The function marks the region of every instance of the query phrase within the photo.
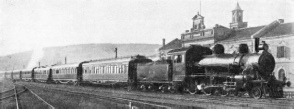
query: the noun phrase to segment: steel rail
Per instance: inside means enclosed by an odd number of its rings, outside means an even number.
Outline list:
[[[14,96],[16,95],[14,94],[12,95],[11,95],[4,97],[0,98],[0,101]],[[25,92],[27,90],[24,90],[20,92],[17,92],[18,95],[21,93]],[[13,88],[13,90],[14,90],[14,89]]]
[[[14,89],[14,88],[7,90],[0,93],[1,94],[11,91],[15,90]]]
[[[241,97],[241,99],[237,97],[226,97],[214,96],[200,95],[195,98],[188,98],[184,99],[178,98],[163,97],[165,99],[182,100],[193,101],[203,103],[210,103],[221,104],[229,106],[241,106],[250,107],[255,105],[251,105],[249,104],[252,102],[252,98],[247,98]],[[267,103],[268,98],[263,100],[261,100],[255,101],[255,104],[273,105],[276,106],[277,104],[273,104]],[[149,96],[138,94],[127,94],[130,95],[135,95],[144,96],[152,98],[156,98],[153,96]],[[62,91],[67,92],[67,90],[58,89],[54,88],[48,88],[47,86],[47,89],[55,90],[59,90]],[[228,98],[224,100],[227,101],[231,102],[230,103],[224,102],[220,99],[224,99],[222,98]],[[91,90],[87,89],[87,91],[91,92],[96,90],[97,89]],[[290,104],[279,104],[281,106],[285,106]],[[29,86],[41,87],[31,84]],[[278,100],[282,100],[280,99],[275,99]],[[98,95],[96,96],[101,96],[99,95]],[[79,91],[78,93],[80,93]],[[87,94],[86,92],[85,94]],[[126,94],[125,92],[124,94]]]
[[[14,92],[16,104],[17,109],[19,109],[19,101],[18,100],[16,87],[14,84]]]
[[[75,94],[84,95],[92,95],[97,97],[93,97],[96,99],[103,99],[101,100],[106,99],[112,100],[110,99],[115,100],[123,100],[128,102],[129,103],[131,102],[144,104],[152,106],[155,106],[168,109],[171,109],[171,107],[162,105],[159,105],[155,103],[148,103],[143,101],[145,100],[139,100],[127,98],[119,97],[113,97],[113,96],[111,97],[98,95],[96,94],[87,93],[75,91],[62,90],[58,89],[52,89],[50,90],[55,90],[60,91],[67,92]],[[147,102],[151,102],[153,101],[149,101]],[[93,98],[91,96],[89,97]],[[98,97],[100,98],[95,98]]]
[[[50,107],[51,109],[55,109],[55,107],[50,104],[43,99],[31,90],[23,85],[20,86],[22,86],[28,90],[29,91],[40,100]]]

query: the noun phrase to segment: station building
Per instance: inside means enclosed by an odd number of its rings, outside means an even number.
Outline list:
[[[240,44],[248,44],[249,48],[252,53],[253,49],[253,41],[250,36],[252,35],[264,27],[265,25],[254,27],[247,27],[248,23],[243,21],[243,11],[237,2],[236,8],[232,12],[232,20],[229,27],[225,27],[220,25],[215,25],[215,27],[206,29],[204,23],[204,17],[199,14],[199,13],[192,18],[193,22],[193,26],[190,30],[186,30],[185,32],[181,34],[181,41],[182,47],[188,47],[194,44],[206,46],[211,47],[215,44],[220,44],[224,45],[226,53],[238,53],[237,49]],[[272,53],[275,58],[276,64],[275,68],[274,73],[277,79],[284,81],[290,81],[292,84],[290,88],[288,88],[294,91],[294,66],[294,49],[294,34],[293,30],[294,24],[293,22],[289,23],[282,23],[275,28],[267,32],[259,39],[266,42],[269,46],[269,52]],[[165,49],[164,45],[159,51],[167,50],[164,52],[166,52],[174,48],[169,46],[169,50]],[[272,21],[277,20],[276,18]]]

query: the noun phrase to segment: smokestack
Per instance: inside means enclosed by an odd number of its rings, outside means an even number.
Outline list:
[[[162,39],[163,43],[162,41],[163,44],[161,45],[165,46],[165,38]]]
[[[40,66],[40,61],[39,63],[39,68]]]
[[[267,25],[252,35],[251,36],[252,40],[253,38],[253,49],[255,53],[256,51],[256,53],[260,51],[258,50],[262,50],[264,49],[263,47],[259,47],[260,39],[260,37],[264,36],[264,35],[275,28],[280,24],[284,22],[284,21],[283,19],[279,19],[274,21],[273,22],[268,25]]]
[[[67,64],[67,57],[65,57],[65,64]]]

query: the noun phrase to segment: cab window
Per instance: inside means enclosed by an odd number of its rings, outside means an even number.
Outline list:
[[[182,55],[175,55],[174,58],[174,63],[181,63],[182,61]]]

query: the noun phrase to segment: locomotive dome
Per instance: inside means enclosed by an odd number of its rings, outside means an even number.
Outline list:
[[[221,44],[218,44],[214,45],[214,47],[212,49],[213,54],[224,54],[224,46]]]
[[[247,44],[239,44],[239,48],[238,49],[239,53],[246,54],[244,53],[249,53],[249,49]]]

